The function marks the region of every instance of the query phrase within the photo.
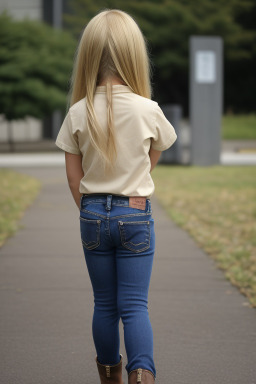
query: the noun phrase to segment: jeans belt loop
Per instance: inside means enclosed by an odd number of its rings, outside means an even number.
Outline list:
[[[113,195],[108,195],[107,197],[106,210],[109,211],[111,210],[112,196]]]

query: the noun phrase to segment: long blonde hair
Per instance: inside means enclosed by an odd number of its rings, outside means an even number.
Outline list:
[[[87,125],[92,145],[97,149],[103,160],[105,160],[105,166],[113,166],[117,153],[113,116],[112,99],[112,85],[108,80],[106,86],[107,112],[107,133],[99,124],[97,120],[94,108],[94,97],[97,85],[105,78],[112,77],[117,77],[135,93],[147,98],[151,98],[151,68],[148,54],[146,41],[139,27],[132,17],[125,12],[114,9],[111,10],[107,9],[99,13],[89,21],[83,33],[77,51],[71,83],[71,93],[70,104],[72,105],[86,96]]]

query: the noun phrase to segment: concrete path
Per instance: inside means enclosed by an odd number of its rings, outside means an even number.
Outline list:
[[[79,237],[79,213],[72,199],[66,183],[64,167],[36,168],[18,168],[18,171],[36,176],[42,180],[43,186],[42,191],[34,203],[27,211],[21,222],[22,228],[0,249],[0,293],[1,297],[0,336],[0,384],[95,384],[99,382],[95,360],[95,353],[91,331],[91,323],[93,311],[93,295]],[[256,384],[256,310],[249,307],[247,299],[225,279],[223,273],[216,269],[214,261],[199,248],[188,234],[172,223],[154,198],[153,203],[153,215],[156,227],[157,244],[149,295],[149,311],[154,334],[154,350],[158,384]],[[124,366],[127,362],[123,339],[123,328],[120,320],[121,352],[124,356]],[[128,383],[125,370],[123,374],[124,382]]]
[[[24,153],[4,154],[0,154],[0,167],[6,168],[17,167],[27,167],[49,166],[49,167],[56,166],[64,166],[64,153],[60,153]],[[226,151],[221,153],[220,158],[220,165],[256,165],[256,153],[240,153],[230,152]]]
[[[17,152],[12,153],[8,153],[8,146],[0,143],[0,167],[24,167],[53,166],[64,166],[64,153],[56,147],[53,141],[49,140],[41,141],[41,146],[36,142],[22,148],[17,145]],[[220,163],[222,165],[256,165],[256,140],[222,140],[221,144]],[[184,130],[180,133],[185,137],[181,138],[184,145],[182,152],[182,164],[186,165],[190,163],[190,140],[188,136],[188,130]]]

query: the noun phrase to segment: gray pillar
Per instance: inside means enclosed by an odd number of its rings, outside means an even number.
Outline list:
[[[220,163],[221,137],[221,121],[223,106],[223,73],[222,64],[223,56],[222,39],[218,37],[190,36],[190,105],[191,145],[191,164],[204,166],[218,164]]]
[[[53,3],[53,27],[60,29],[62,28],[62,21],[63,5],[62,0],[54,0]]]

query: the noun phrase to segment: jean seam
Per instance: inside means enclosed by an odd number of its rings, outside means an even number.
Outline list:
[[[137,213],[124,215],[124,214],[118,216],[110,217],[109,216],[109,220],[118,219],[118,218],[127,217],[138,217],[147,215],[151,215],[153,213],[149,212],[143,212],[141,213]],[[99,213],[94,213],[96,212],[89,211],[85,209],[81,209],[82,212],[94,215],[94,216],[98,216],[104,219],[108,219],[107,218],[106,214],[105,216]]]
[[[92,215],[100,217],[104,219],[107,219],[107,216],[105,216],[99,213],[97,213],[83,209],[80,210],[85,213],[92,214]]]
[[[110,220],[115,219],[129,217],[138,217],[142,216],[151,215],[151,213],[144,212],[142,213],[131,214],[123,215],[115,216],[110,218]]]

